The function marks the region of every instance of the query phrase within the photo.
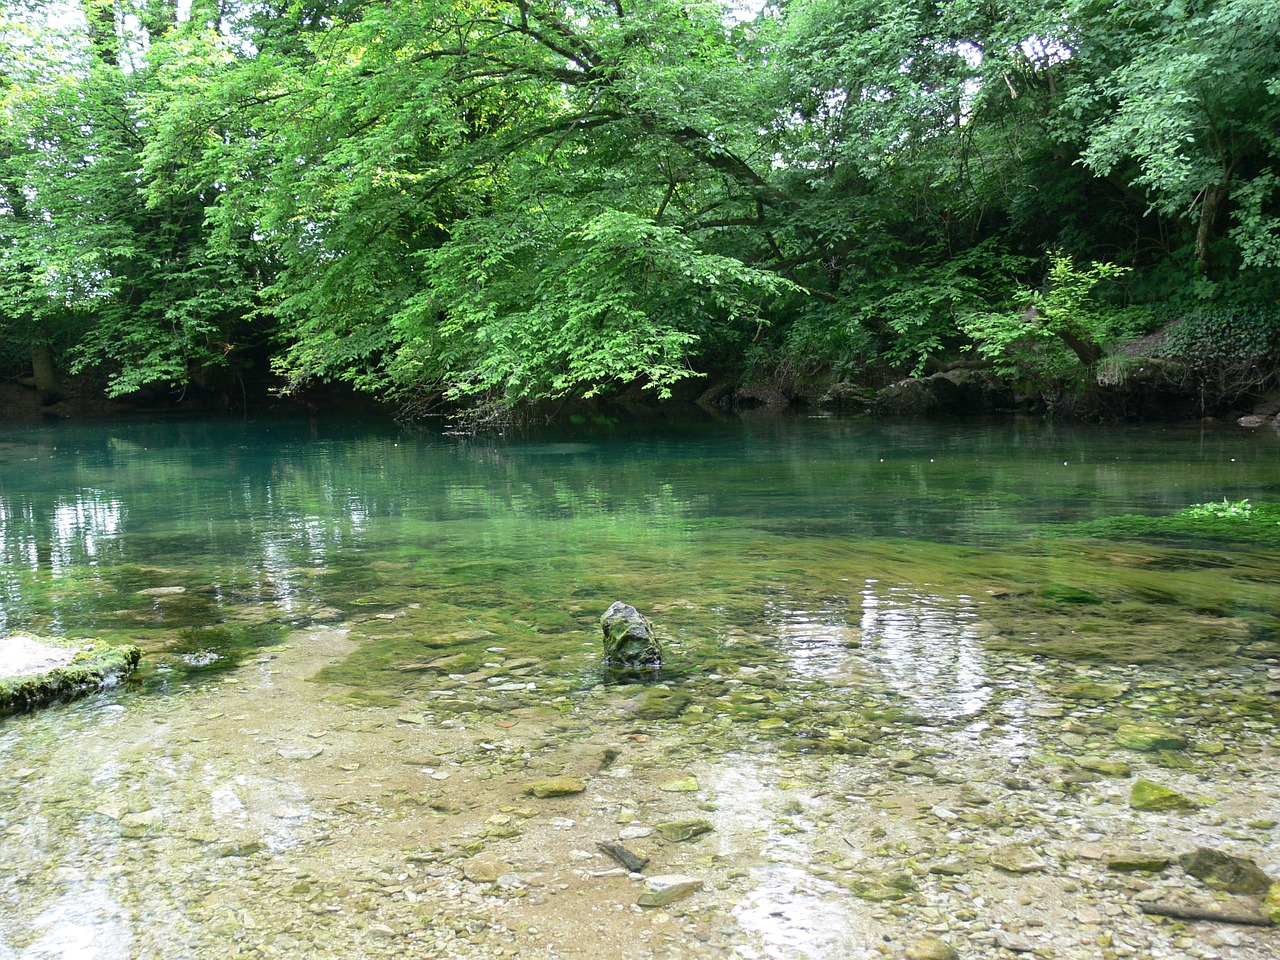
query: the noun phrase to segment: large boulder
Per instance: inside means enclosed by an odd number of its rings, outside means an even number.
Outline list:
[[[607,665],[626,668],[655,669],[661,666],[662,660],[661,646],[648,620],[633,607],[620,601],[613,603],[603,615],[600,621],[604,639],[604,660]]]

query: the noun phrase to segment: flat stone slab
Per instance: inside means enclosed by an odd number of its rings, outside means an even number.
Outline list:
[[[71,641],[60,638],[41,638],[28,635],[14,635],[0,639],[0,715],[21,712],[51,703],[76,698],[112,685],[133,671],[140,659],[141,653],[138,647],[130,645],[112,646],[98,640]]]
[[[55,645],[28,635],[14,635],[0,639],[0,678],[19,677],[40,674],[69,663],[77,651],[75,647]]]

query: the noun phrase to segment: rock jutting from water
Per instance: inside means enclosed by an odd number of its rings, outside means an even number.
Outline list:
[[[633,607],[620,601],[615,601],[602,616],[600,621],[604,639],[604,657],[606,665],[636,669],[658,669],[662,664],[662,653],[661,646],[648,620]]]
[[[72,699],[116,684],[135,669],[141,657],[141,649],[132,645],[113,646],[99,640],[71,641],[61,638],[37,638],[14,636],[0,640],[0,651],[7,652],[0,661],[0,715],[30,710],[45,704]]]

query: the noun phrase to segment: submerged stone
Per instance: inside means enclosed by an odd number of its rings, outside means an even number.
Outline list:
[[[686,776],[666,781],[659,785],[659,789],[664,792],[695,792],[699,790],[699,784],[696,778],[692,776]]]
[[[1113,684],[1088,681],[1068,684],[1061,687],[1057,690],[1058,695],[1066,699],[1095,700],[1103,701],[1116,699],[1128,691],[1128,686],[1123,684]]]
[[[992,852],[990,860],[991,864],[999,869],[1009,873],[1020,874],[1043,871],[1049,866],[1028,844],[1015,843],[1002,846]]]
[[[937,937],[928,936],[909,945],[906,952],[906,960],[959,960],[960,955],[956,948]]]
[[[649,720],[666,719],[674,719],[687,709],[691,701],[691,695],[685,690],[673,690],[664,686],[658,686],[646,691],[636,709],[636,713],[640,718]]]
[[[1161,750],[1176,750],[1186,748],[1187,740],[1179,732],[1151,723],[1122,724],[1115,732],[1114,739],[1120,745],[1139,752],[1151,752]]]
[[[1165,812],[1197,809],[1198,804],[1174,790],[1144,779],[1140,779],[1134,782],[1131,793],[1130,805],[1133,809],[1148,812]]]
[[[1236,894],[1259,894],[1268,892],[1272,884],[1271,878],[1253,861],[1208,848],[1200,847],[1179,857],[1179,863],[1187,873],[1195,877],[1213,889]]]
[[[497,859],[476,857],[465,861],[462,865],[461,870],[463,877],[470,882],[481,884],[488,884],[495,883],[502,876],[510,871],[510,866],[503,861]]]
[[[560,797],[578,794],[584,792],[586,788],[584,783],[576,778],[565,776],[560,776],[536,782],[530,785],[525,792],[537,798],[542,799]]]
[[[851,892],[861,899],[879,902],[901,901],[917,890],[917,885],[911,876],[904,874],[869,881],[851,880],[846,884]]]
[[[648,620],[633,607],[620,601],[615,601],[602,616],[600,621],[604,639],[604,657],[606,664],[629,668],[657,669],[662,663],[661,647]]]
[[[1107,858],[1106,867],[1110,870],[1120,872],[1158,872],[1163,870],[1170,864],[1170,858],[1166,855],[1133,851],[1129,851],[1115,854]]]
[[[1104,776],[1121,778],[1130,776],[1132,771],[1129,765],[1122,762],[1095,756],[1086,756],[1074,759],[1074,763],[1082,769],[1101,774]]]
[[[689,819],[685,820],[672,821],[656,824],[654,829],[662,838],[670,842],[679,842],[695,838],[713,830],[712,824],[704,819]]]
[[[637,902],[640,906],[653,907],[663,906],[688,897],[703,888],[703,880],[690,876],[673,874],[651,877],[646,880],[644,888]]]

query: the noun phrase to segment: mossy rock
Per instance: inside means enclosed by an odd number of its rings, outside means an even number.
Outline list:
[[[575,795],[585,791],[586,787],[584,782],[576,778],[568,776],[560,776],[536,782],[526,788],[525,793],[539,799],[547,799]]]
[[[673,719],[680,716],[691,703],[691,695],[685,690],[656,687],[647,690],[635,712],[639,718],[649,720]]]
[[[1114,737],[1119,745],[1140,752],[1148,752],[1184,749],[1187,745],[1187,739],[1176,731],[1151,723],[1122,724],[1116,731]]]
[[[83,642],[81,647],[68,663],[38,674],[0,678],[0,715],[24,712],[47,704],[74,699],[116,684],[136,668],[141,658],[141,649],[132,645],[111,645],[97,639]],[[66,640],[57,640],[56,645],[68,645]]]
[[[1136,810],[1148,812],[1168,812],[1198,809],[1198,804],[1192,800],[1173,790],[1145,779],[1139,779],[1133,783],[1130,802],[1131,807]]]
[[[606,664],[628,668],[655,669],[662,665],[662,648],[648,620],[633,607],[618,600],[601,616],[600,625],[603,633],[605,660]]]
[[[654,828],[658,835],[670,842],[680,842],[692,839],[712,831],[713,827],[711,823],[704,819],[691,819],[685,820],[671,821],[655,824]]]
[[[1213,889],[1236,894],[1268,894],[1273,884],[1271,878],[1252,860],[1231,855],[1215,849],[1200,847],[1179,857],[1179,863],[1187,873],[1197,878]]]
[[[1280,881],[1271,884],[1261,907],[1262,914],[1274,925],[1280,926]]]
[[[1128,764],[1102,757],[1092,756],[1084,756],[1074,759],[1075,765],[1081,768],[1107,777],[1126,778],[1130,776],[1132,772],[1131,768]]]
[[[1106,862],[1107,869],[1119,872],[1160,872],[1167,868],[1170,862],[1170,857],[1163,854],[1131,851],[1111,855]]]

